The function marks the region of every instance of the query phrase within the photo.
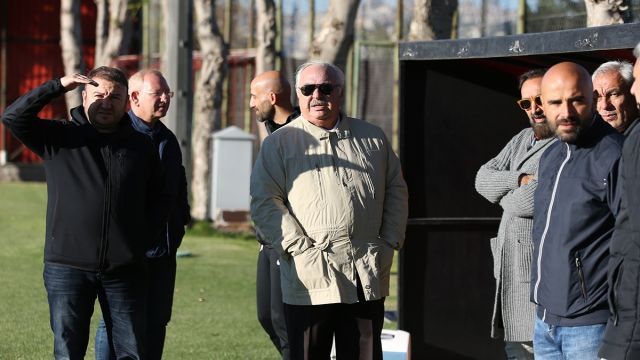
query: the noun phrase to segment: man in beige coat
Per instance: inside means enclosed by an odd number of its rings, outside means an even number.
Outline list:
[[[398,159],[381,129],[363,121],[341,115],[341,107],[344,91],[344,75],[340,69],[329,63],[312,62],[301,65],[296,74],[296,90],[302,115],[265,139],[251,176],[251,213],[255,224],[280,254],[280,265],[285,315],[292,359],[328,359],[334,334],[338,359],[382,359],[380,336],[382,328],[385,298],[389,292],[389,281],[394,249],[399,249],[403,243],[407,217],[407,190]]]

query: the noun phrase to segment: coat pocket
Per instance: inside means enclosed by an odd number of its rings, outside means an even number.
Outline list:
[[[281,267],[281,271],[284,271],[284,276],[287,277],[294,291],[310,291],[328,288],[331,284],[331,278],[329,273],[327,253],[314,247],[313,247],[297,255],[290,257],[288,263],[288,270]]]
[[[520,282],[531,282],[531,265],[533,250],[533,242],[526,240],[518,240],[516,249],[517,253],[516,264],[516,280]]]

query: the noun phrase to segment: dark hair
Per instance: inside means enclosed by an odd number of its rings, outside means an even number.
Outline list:
[[[116,83],[120,84],[126,88],[127,90],[128,86],[128,81],[126,76],[123,71],[117,68],[104,66],[101,66],[90,71],[87,75],[90,79],[98,78],[110,81]]]
[[[536,68],[538,69],[533,69],[526,72],[519,77],[519,89],[520,91],[524,82],[530,79],[536,78],[543,77],[546,72],[549,68]]]

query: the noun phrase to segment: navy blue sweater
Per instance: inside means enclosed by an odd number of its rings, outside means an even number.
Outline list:
[[[158,150],[164,172],[164,188],[161,193],[154,195],[164,199],[167,212],[164,216],[167,220],[154,244],[147,252],[147,257],[173,256],[180,245],[185,232],[184,227],[190,220],[190,208],[188,203],[187,184],[185,170],[182,164],[182,153],[176,136],[161,122],[157,121],[152,129],[130,110],[129,115],[132,120],[133,129],[150,137]]]

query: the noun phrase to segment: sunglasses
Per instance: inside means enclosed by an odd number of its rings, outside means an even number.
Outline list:
[[[326,83],[322,83],[324,84],[310,84],[304,85],[300,87],[299,88],[301,92],[304,96],[310,96],[314,92],[316,88],[320,91],[321,94],[326,95],[330,95],[337,86],[332,84]]]
[[[542,102],[541,97],[540,95],[526,99],[521,99],[516,101],[516,102],[521,109],[525,111],[529,110],[532,106],[532,105],[534,101],[537,106],[542,106]]]

